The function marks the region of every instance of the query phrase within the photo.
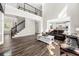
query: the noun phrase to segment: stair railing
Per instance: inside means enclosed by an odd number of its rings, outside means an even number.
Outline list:
[[[11,38],[13,36],[25,28],[25,20],[21,21],[20,23],[16,24],[15,25],[15,26],[11,28]]]
[[[27,3],[25,3],[21,5],[20,4],[16,4],[18,5],[18,9],[24,10],[25,11],[29,11],[27,12],[32,13],[39,16],[42,16],[42,11],[38,9],[35,7],[34,7],[31,5]]]

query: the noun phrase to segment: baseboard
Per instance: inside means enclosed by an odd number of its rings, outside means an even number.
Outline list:
[[[28,35],[18,36],[11,37],[14,38],[19,38],[28,36],[32,36],[36,34],[32,34]]]

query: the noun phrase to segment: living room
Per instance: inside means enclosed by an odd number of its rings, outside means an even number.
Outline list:
[[[13,23],[14,21],[15,26],[12,27],[14,28],[10,28],[11,32],[9,31],[10,32],[9,36],[5,35],[7,36],[3,35],[5,36],[4,40],[6,43],[3,42],[3,46],[1,47],[0,48],[1,49],[0,53],[1,53],[0,55],[7,56],[7,55],[20,56],[37,56],[35,55],[40,56],[63,56],[61,55],[68,56],[72,56],[77,55],[75,56],[79,55],[79,22],[78,24],[79,20],[78,20],[79,18],[78,13],[79,7],[78,9],[79,5],[78,3],[72,3],[74,4],[68,3],[53,3],[35,4],[35,5],[42,6],[42,14],[41,17],[39,13],[41,13],[41,12],[37,13],[35,11],[34,15],[33,12],[31,13],[30,14],[28,10],[28,12],[24,10],[25,11],[21,10],[20,10],[15,7],[14,7],[15,5],[16,3],[12,4],[13,5],[12,7],[11,4],[7,3],[6,2],[4,18],[4,23],[5,27],[10,27],[11,25],[10,23],[12,22]],[[18,22],[21,20],[19,19],[24,20],[24,21],[18,24],[15,23],[16,22],[16,18],[18,18],[17,21]],[[33,6],[34,4],[29,4]],[[4,30],[6,30],[5,28]],[[38,9],[37,10],[38,12]]]

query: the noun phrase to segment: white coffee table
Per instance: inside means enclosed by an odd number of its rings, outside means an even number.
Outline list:
[[[37,40],[39,40],[48,44],[52,44],[53,41],[54,43],[54,36],[49,35],[45,36],[39,35],[37,36]]]

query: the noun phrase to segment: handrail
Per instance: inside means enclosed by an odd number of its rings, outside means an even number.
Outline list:
[[[23,3],[28,5],[29,5],[29,6],[38,10],[40,11],[42,11],[37,8],[27,3]]]
[[[25,10],[35,14],[35,12],[24,8],[19,6],[19,8],[22,8],[25,12]]]
[[[25,20],[22,21],[14,26],[15,27],[11,28],[11,38],[13,36],[24,28],[25,28]],[[19,28],[19,26],[20,26],[20,27]]]
[[[39,16],[42,16],[42,11],[38,9],[35,7],[34,7],[31,5],[27,3],[24,3],[23,7],[19,5],[18,4],[18,9],[24,9],[22,10],[27,11],[31,13],[35,14]],[[25,9],[26,5],[34,9],[34,11],[26,8]]]
[[[14,26],[15,27],[10,28],[12,29],[24,22],[26,21],[24,20],[22,21]]]

